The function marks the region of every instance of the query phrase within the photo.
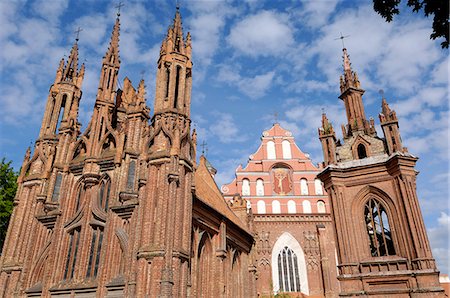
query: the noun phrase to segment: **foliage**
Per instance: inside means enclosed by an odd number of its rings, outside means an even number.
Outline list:
[[[3,158],[0,163],[0,251],[1,251],[5,239],[9,221],[13,208],[13,203],[15,195],[17,188],[17,179],[18,175],[11,166],[11,161],[5,163],[5,158]]]
[[[423,9],[425,16],[434,15],[432,25],[433,31],[429,39],[444,38],[444,40],[441,44],[442,48],[449,48],[449,0],[408,0],[407,5],[412,8],[413,12],[417,13]],[[373,0],[374,10],[389,22],[393,21],[393,16],[399,14],[398,6],[402,0]]]

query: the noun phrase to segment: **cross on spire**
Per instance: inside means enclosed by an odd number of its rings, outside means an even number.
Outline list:
[[[350,35],[343,36],[342,32],[340,32],[340,37],[334,39],[336,40],[340,39],[342,43],[342,47],[345,48],[344,41],[344,39],[350,36]]]
[[[179,10],[180,6],[180,1],[178,0],[176,0],[176,9]]]
[[[381,89],[380,88],[379,93],[382,97],[383,98],[385,98],[385,94],[383,89]]]
[[[278,123],[278,112],[274,112],[273,117],[274,115],[274,123]]]
[[[121,2],[119,2],[117,6],[114,7],[117,8],[117,15],[119,18],[120,14],[121,7],[122,7],[125,5]]]
[[[144,68],[143,71],[142,69],[140,73],[141,75],[141,79],[144,79],[145,72]]]
[[[207,148],[207,144],[203,139],[203,141],[200,146],[202,147],[202,155],[205,155],[205,150],[207,154],[208,149]]]
[[[74,31],[74,32],[76,35],[76,39],[75,39],[77,43],[79,40],[79,35],[81,31],[82,31],[84,30],[80,27],[78,27],[77,30]]]

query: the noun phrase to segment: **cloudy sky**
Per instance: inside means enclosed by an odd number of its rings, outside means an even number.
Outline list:
[[[442,50],[438,41],[429,40],[431,21],[405,7],[393,23],[386,23],[372,10],[371,1],[320,0],[290,1],[180,1],[185,32],[190,31],[193,37],[194,83],[193,90],[192,119],[198,131],[199,142],[207,142],[207,157],[218,170],[217,180],[218,186],[232,180],[234,171],[240,163],[245,164],[248,158],[258,147],[262,131],[271,127],[276,118],[286,128],[292,131],[300,148],[309,154],[316,164],[323,159],[317,134],[322,108],[326,111],[340,137],[340,124],[346,121],[342,103],[339,99],[339,76],[342,71],[342,43],[337,38],[342,33],[349,36],[345,41],[354,70],[358,72],[362,86],[366,91],[364,98],[367,116],[373,116],[378,121],[381,104],[380,88],[384,90],[387,100],[398,113],[403,141],[411,153],[420,157],[418,164],[418,193],[434,255],[442,272],[450,273],[449,256],[449,147],[448,50]],[[59,60],[68,54],[75,38],[74,32],[79,25],[82,29],[79,43],[81,60],[87,65],[80,111],[80,121],[85,129],[92,112],[102,58],[106,50],[116,12],[116,2],[87,0],[81,1],[16,1],[0,0],[0,104],[0,156],[13,161],[14,168],[19,169],[26,149],[37,137],[49,88],[53,81]],[[153,106],[156,62],[160,44],[175,12],[175,1],[154,0],[149,3],[127,0],[121,14],[120,54],[121,58],[120,81],[127,75],[136,86],[142,77],[146,80],[148,105]]]

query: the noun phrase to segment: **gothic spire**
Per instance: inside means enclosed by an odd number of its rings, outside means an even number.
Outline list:
[[[346,48],[343,48],[343,68],[344,74],[340,78],[340,84],[341,92],[343,92],[350,87],[360,89],[360,83],[356,72],[352,71],[349,55]]]
[[[112,32],[110,42],[107,50],[102,62],[102,68],[97,96],[97,100],[100,100],[108,102],[114,102],[115,98],[117,82],[118,80],[118,74],[120,66],[119,46],[120,24],[119,13],[118,13]]]
[[[120,14],[118,14],[114,25],[109,45],[108,49],[103,59],[103,63],[114,63],[115,59],[116,60],[120,63],[119,52],[119,45],[120,25],[120,20],[119,18]],[[113,61],[111,57],[115,57]]]
[[[63,73],[62,80],[65,81],[73,81],[74,77],[78,76],[78,40],[77,38],[75,42],[73,45],[65,68]]]

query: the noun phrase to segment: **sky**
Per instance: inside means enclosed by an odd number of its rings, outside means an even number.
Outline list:
[[[340,125],[346,123],[344,107],[339,97],[339,76],[342,72],[342,44],[338,37],[343,33],[354,71],[358,73],[362,88],[366,90],[363,98],[367,117],[374,116],[376,124],[381,110],[381,88],[390,106],[397,111],[403,144],[412,154],[420,157],[416,168],[420,173],[417,179],[417,191],[433,253],[442,272],[450,274],[449,137],[449,118],[448,50],[441,49],[439,40],[429,40],[432,19],[413,13],[409,7],[400,7],[401,13],[389,24],[374,12],[370,1],[343,0],[265,1],[180,1],[184,32],[191,31],[193,43],[193,81],[191,117],[198,134],[198,140],[207,144],[206,156],[217,169],[216,182],[220,186],[231,181],[238,164],[245,165],[249,155],[257,150],[263,130],[269,129],[276,120],[285,128],[291,130],[302,152],[309,153],[314,163],[323,161],[317,129],[321,124],[321,114],[324,109],[341,139]],[[0,157],[11,161],[16,171],[20,168],[26,149],[38,136],[49,88],[54,80],[59,61],[68,55],[75,38],[75,30],[80,26],[79,57],[87,65],[79,116],[83,131],[88,124],[94,105],[102,58],[106,51],[117,11],[116,2],[87,0],[75,1],[58,0],[14,1],[0,0]],[[120,82],[127,76],[136,87],[141,78],[145,78],[148,104],[152,109],[154,98],[156,64],[160,46],[175,13],[175,1],[126,1],[121,9],[120,55],[121,59]],[[383,136],[378,124],[378,134]]]

